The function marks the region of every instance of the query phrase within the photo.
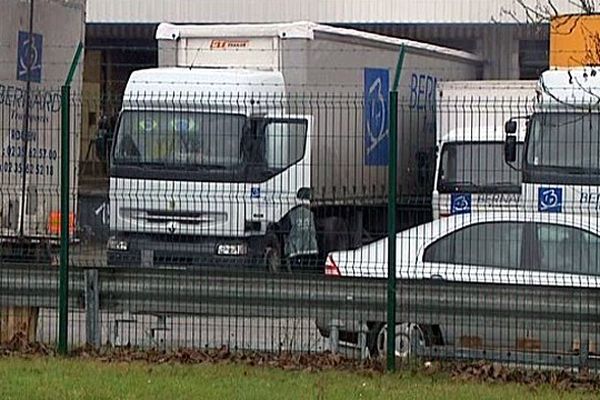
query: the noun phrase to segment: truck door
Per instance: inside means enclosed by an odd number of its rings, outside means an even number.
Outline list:
[[[267,225],[280,222],[293,209],[301,205],[309,205],[311,186],[311,176],[310,172],[311,160],[311,137],[313,120],[311,116],[303,115],[277,115],[279,116],[266,118],[263,131],[264,137],[264,151],[265,167],[264,174],[259,183],[251,186],[250,193],[251,201],[245,214],[255,221],[266,221]]]

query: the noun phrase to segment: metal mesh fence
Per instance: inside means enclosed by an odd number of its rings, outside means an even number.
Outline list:
[[[84,344],[174,349],[182,347],[295,352],[344,352],[355,357],[385,357],[388,302],[396,304],[395,356],[403,358],[484,359],[507,363],[578,368],[595,364],[598,339],[598,283],[600,230],[597,217],[598,111],[590,107],[564,109],[560,102],[539,103],[532,84],[522,83],[516,89],[528,92],[518,96],[487,96],[484,83],[477,98],[440,93],[424,106],[401,96],[396,110],[398,132],[389,123],[387,92],[378,104],[361,93],[306,93],[265,90],[261,92],[179,94],[182,90],[129,92],[120,99],[87,98],[74,93],[70,104],[72,137],[69,230],[69,256],[68,337],[70,349]],[[0,341],[9,341],[17,331],[32,341],[55,343],[58,333],[58,253],[61,213],[59,119],[52,108],[25,139],[7,104],[0,111],[2,129],[0,303]],[[121,108],[118,118],[102,120],[99,138],[79,149],[78,135],[84,110]],[[390,201],[397,213],[396,258],[389,260],[387,243]],[[395,263],[396,298],[387,298],[389,262]],[[396,164],[396,198],[389,198],[388,172]],[[397,135],[397,162],[389,158],[390,135]]]

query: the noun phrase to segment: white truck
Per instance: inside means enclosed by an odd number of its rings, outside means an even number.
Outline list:
[[[600,109],[598,105],[600,97],[600,70],[596,67],[579,67],[570,69],[557,69],[545,71],[539,79],[537,88],[538,101],[529,119],[524,153],[521,159],[523,200],[526,209],[533,212],[556,213],[572,213],[596,216],[600,206]],[[516,120],[511,120],[506,125],[507,140],[505,157],[508,162],[515,162],[518,158],[515,141]]]
[[[434,219],[451,215],[485,211],[498,211],[502,209],[515,209],[519,204],[521,196],[521,175],[517,165],[512,167],[504,161],[504,123],[513,116],[520,115],[525,117],[532,112],[536,97],[535,91],[536,81],[449,81],[438,84],[437,106],[437,165],[432,199],[433,215]],[[517,154],[521,154],[526,128],[525,119],[514,119],[518,123],[517,138]]]
[[[0,142],[0,219],[1,261],[46,260],[50,250],[58,243],[60,232],[60,110],[61,104],[60,87],[66,80],[72,60],[79,43],[84,41],[84,30],[85,0],[47,0],[43,1],[29,2],[12,0],[3,2],[2,22],[0,27]],[[71,177],[71,203],[70,228],[74,231],[77,184],[76,167],[79,155],[79,123],[73,123],[71,127],[71,163],[74,167]],[[82,79],[81,68],[78,68],[71,85],[73,93],[80,93]],[[71,114],[73,121],[79,116],[73,104]]]
[[[161,24],[158,28],[159,68],[133,72],[126,87],[121,114],[115,132],[110,174],[110,239],[108,245],[108,265],[179,266],[200,265],[263,265],[274,271],[292,265],[288,261],[326,255],[329,250],[359,246],[367,235],[376,236],[386,233],[388,147],[389,143],[388,97],[401,49],[405,48],[399,83],[399,139],[398,192],[400,197],[429,196],[433,181],[432,166],[414,167],[425,157],[434,160],[435,134],[434,100],[436,84],[445,79],[476,79],[481,60],[471,54],[422,43],[305,22],[258,25],[181,25]]]

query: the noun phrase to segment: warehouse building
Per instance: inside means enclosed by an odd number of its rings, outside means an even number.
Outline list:
[[[339,0],[202,0],[87,0],[87,30],[88,66],[93,72],[90,77],[103,85],[102,93],[119,93],[131,70],[157,64],[155,34],[156,25],[161,22],[186,23],[256,23],[307,20],[353,28],[447,46],[478,54],[485,61],[482,73],[484,79],[533,79],[548,66],[548,24],[528,24],[523,8],[513,0]],[[530,0],[532,8],[550,1],[562,12],[574,12],[578,9],[568,0]]]

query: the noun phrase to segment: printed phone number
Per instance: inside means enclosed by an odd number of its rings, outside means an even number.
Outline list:
[[[47,176],[54,176],[54,166],[50,165],[39,164],[35,164],[29,163],[25,164],[18,162],[4,162],[0,164],[0,173],[10,174],[12,173],[17,175],[22,174],[24,169],[26,173],[30,175]]]
[[[2,148],[2,157],[22,157],[28,154],[28,157],[32,159],[41,159],[56,160],[58,156],[58,152],[54,149],[50,149],[44,148],[32,147],[25,150],[25,147],[12,145],[8,145]]]

